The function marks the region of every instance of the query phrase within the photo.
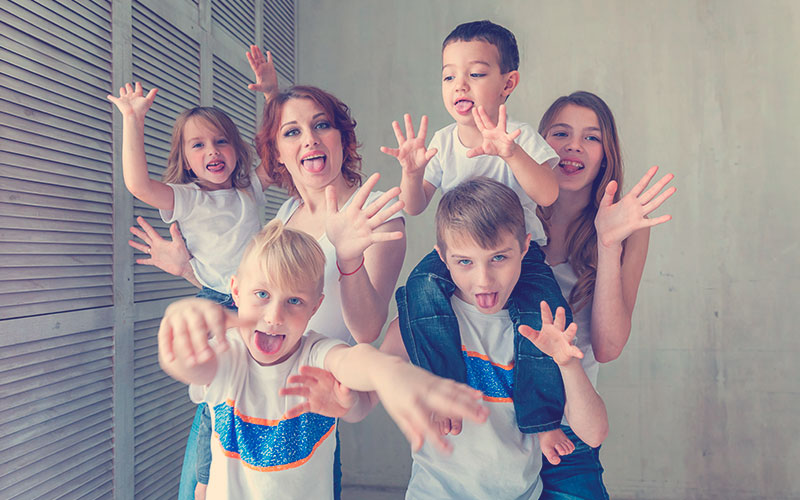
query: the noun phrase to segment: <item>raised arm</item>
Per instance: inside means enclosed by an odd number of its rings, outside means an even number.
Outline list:
[[[591,340],[596,360],[604,363],[616,359],[621,353],[630,335],[632,315],[648,249],[650,227],[670,221],[670,214],[651,219],[646,216],[656,209],[677,190],[673,187],[663,190],[673,177],[672,173],[665,175],[649,189],[645,189],[657,172],[658,167],[652,167],[632,189],[617,202],[612,202],[618,186],[615,181],[609,182],[599,207],[595,222],[597,232],[598,262],[594,292],[591,325]]]
[[[191,255],[186,247],[177,224],[172,222],[169,229],[172,240],[167,240],[161,237],[150,224],[146,222],[144,218],[138,216],[137,221],[142,229],[132,226],[129,231],[145,243],[139,243],[133,240],[129,240],[129,245],[149,255],[148,259],[136,259],[137,264],[152,265],[168,273],[185,279],[198,288],[203,288],[196,277],[193,269],[190,264]]]
[[[525,325],[520,326],[519,332],[529,339],[544,353],[552,357],[559,367],[564,385],[566,397],[564,413],[571,427],[579,438],[592,447],[598,447],[608,434],[608,420],[605,405],[586,375],[579,360],[584,354],[572,343],[577,332],[577,326],[574,322],[565,328],[566,320],[565,310],[559,306],[554,319],[547,302],[541,301],[542,330],[537,331]]]
[[[486,420],[489,410],[480,404],[481,393],[466,385],[438,377],[399,358],[379,351],[367,343],[349,347],[333,348],[325,360],[325,367],[345,386],[360,391],[375,391],[386,410],[410,442],[414,450],[419,450],[427,436],[441,451],[450,451],[451,445],[440,434],[430,418],[433,413],[456,418],[464,418],[480,423]]]
[[[399,199],[405,203],[405,211],[410,215],[417,215],[423,212],[430,202],[436,189],[432,184],[424,180],[425,167],[437,152],[436,148],[427,149],[425,144],[428,120],[427,116],[423,115],[420,122],[419,133],[415,136],[412,120],[410,114],[405,114],[404,119],[406,131],[405,137],[398,122],[393,120],[392,125],[398,144],[398,148],[380,147],[382,152],[396,158],[402,167]]]
[[[507,123],[507,114],[505,105],[500,105],[498,123],[495,125],[482,106],[477,107],[472,110],[474,120],[478,129],[482,134],[483,142],[481,146],[469,150],[466,155],[471,158],[480,155],[495,155],[503,159],[510,167],[517,181],[529,197],[539,205],[548,206],[555,202],[559,191],[557,179],[549,166],[537,163],[515,140],[521,133],[521,129],[509,133],[506,131]]]
[[[386,320],[390,300],[404,259],[406,244],[403,220],[397,219],[386,222],[390,217],[402,209],[404,203],[398,202],[381,211],[400,191],[396,186],[365,207],[366,200],[379,179],[379,174],[373,174],[355,194],[350,204],[339,212],[335,189],[330,185],[326,191],[326,234],[336,249],[337,264],[340,274],[340,288],[344,321],[356,342],[371,342],[377,339]]]
[[[144,119],[154,100],[158,89],[152,88],[145,97],[140,82],[136,82],[135,87],[128,83],[121,87],[119,97],[107,95],[108,99],[118,108],[122,115],[123,123],[122,162],[123,176],[126,187],[133,196],[153,207],[164,210],[172,210],[174,205],[174,195],[171,187],[161,182],[150,178],[147,167],[144,143]]]
[[[246,55],[256,81],[248,85],[248,89],[255,92],[262,92],[268,101],[274,94],[278,92],[278,82],[277,73],[274,66],[271,52],[267,50],[266,59],[257,45],[251,45],[249,50]]]

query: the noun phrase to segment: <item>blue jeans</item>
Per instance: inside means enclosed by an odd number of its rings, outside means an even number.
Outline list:
[[[236,311],[237,308],[232,298],[232,295],[219,292],[211,288],[206,287],[202,287],[201,291],[195,296],[198,298],[202,298],[207,299],[222,305],[227,308]]]
[[[599,460],[599,448],[592,448],[577,437],[568,425],[560,427],[575,445],[575,449],[570,455],[562,456],[560,465],[551,465],[543,455],[542,458],[542,468],[540,474],[543,484],[543,490],[539,500],[608,500],[609,496],[604,486],[602,478],[603,468]]]
[[[558,307],[566,308],[567,323],[572,322],[572,314],[568,304],[564,298],[550,268],[544,261],[544,254],[536,243],[532,242],[523,260],[520,277],[508,301],[508,310],[514,326],[514,404],[518,427],[522,433],[536,433],[558,428],[563,414],[565,395],[559,369],[555,362],[519,333],[519,326],[525,324],[537,330],[541,328],[540,301],[545,300],[553,311]],[[405,287],[400,287],[396,293],[401,334],[411,362],[440,376],[466,383],[466,366],[461,353],[461,342],[458,323],[449,300],[455,289],[448,270],[434,250],[424,258],[410,274]]]

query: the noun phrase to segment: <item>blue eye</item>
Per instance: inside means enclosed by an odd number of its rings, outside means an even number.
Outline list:
[[[190,146],[193,148],[198,148],[203,146],[203,144],[201,143],[195,143]]]
[[[565,137],[568,135],[564,132],[554,132],[550,134],[552,135],[550,136],[559,137]]]
[[[445,76],[443,79],[443,81],[450,81],[454,79],[454,77],[452,76]]]
[[[217,144],[228,144],[229,142],[226,138],[222,138],[222,139],[217,140]]]
[[[292,305],[298,305],[302,304],[302,300],[301,299],[296,297],[292,297],[287,300],[288,303]]]
[[[495,262],[500,262],[506,260],[507,257],[504,255],[496,255],[492,257],[492,261]]]
[[[269,298],[269,294],[268,292],[263,290],[259,290],[254,293],[255,296],[260,299],[265,299]]]
[[[472,264],[472,261],[468,259],[460,259],[459,261],[458,259],[458,264],[463,266],[467,266]]]
[[[588,135],[587,140],[601,142],[600,138],[596,136],[589,136]]]
[[[293,128],[286,130],[283,135],[286,137],[294,136],[299,134],[299,130],[296,128]]]
[[[327,121],[321,121],[315,125],[315,128],[320,129],[327,129],[332,128],[331,124]]]

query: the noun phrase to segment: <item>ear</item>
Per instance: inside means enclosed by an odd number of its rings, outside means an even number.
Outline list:
[[[504,97],[508,97],[518,85],[520,77],[518,70],[512,70],[505,75],[506,79],[504,88],[502,94]]]
[[[324,294],[320,294],[320,297],[318,302],[314,308],[313,307],[312,315],[315,314],[321,305],[323,301],[324,297]]]
[[[524,257],[527,253],[530,248],[530,244],[532,239],[532,236],[529,232],[526,236],[523,246],[522,257]]]
[[[240,307],[240,298],[237,278],[236,275],[232,275],[231,280],[231,293],[233,300],[237,307]]]

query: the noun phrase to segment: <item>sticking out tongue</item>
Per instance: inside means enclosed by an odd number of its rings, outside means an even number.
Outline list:
[[[570,175],[575,173],[583,169],[583,167],[578,166],[574,164],[563,162],[560,165],[561,169],[567,174]]]
[[[285,335],[270,335],[260,331],[255,331],[255,345],[263,354],[273,354],[279,350],[285,338]]]
[[[455,107],[456,111],[460,113],[465,113],[470,111],[473,105],[472,101],[465,100],[461,100],[457,102],[456,101]]]
[[[309,159],[303,161],[304,168],[311,172],[315,173],[320,172],[324,168],[325,162],[325,157],[321,157],[317,158]]]
[[[489,293],[477,294],[475,296],[476,302],[479,307],[484,309],[488,309],[494,307],[497,302],[497,292],[493,293]]]
[[[218,172],[223,170],[225,166],[225,162],[214,162],[207,165],[207,169],[212,172]]]

